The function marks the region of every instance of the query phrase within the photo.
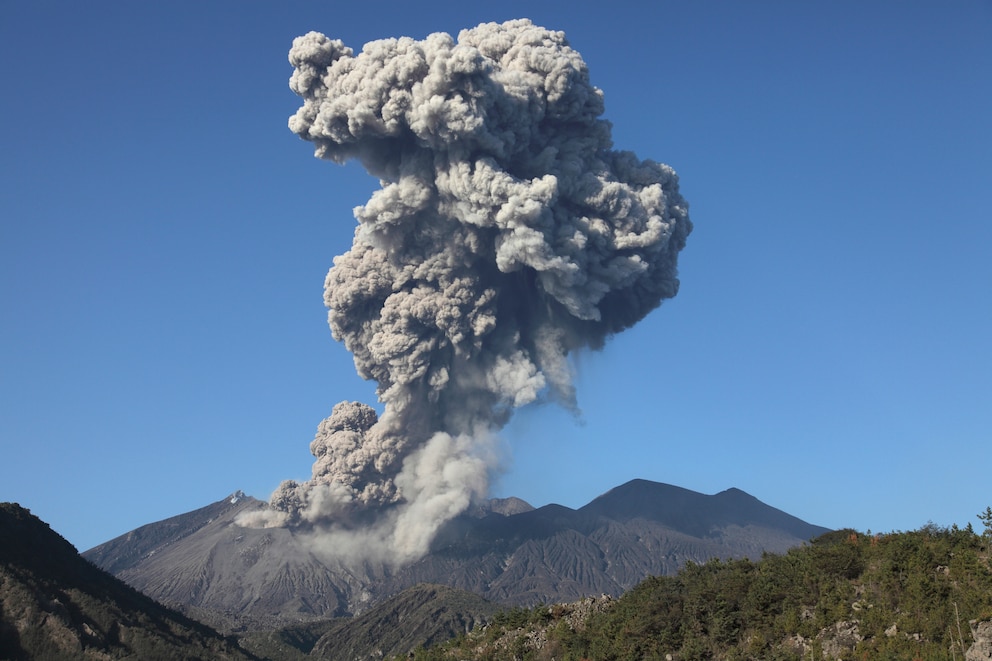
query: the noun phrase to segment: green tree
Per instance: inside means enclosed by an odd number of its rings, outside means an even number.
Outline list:
[[[982,534],[983,539],[985,539],[986,547],[986,552],[992,551],[992,506],[987,506],[985,511],[978,514],[978,518],[985,528]]]

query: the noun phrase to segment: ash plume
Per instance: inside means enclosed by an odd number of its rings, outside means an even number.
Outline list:
[[[577,409],[568,355],[583,348],[600,349],[608,337],[629,327],[678,291],[676,260],[692,227],[673,169],[613,148],[601,91],[590,84],[586,64],[561,33],[516,20],[462,31],[456,40],[445,33],[370,42],[359,53],[315,31],[296,39],[288,57],[295,68],[289,86],[304,102],[289,122],[290,130],[314,144],[315,156],[339,163],[356,158],[382,185],[365,205],[353,210],[358,221],[351,250],[335,258],[324,285],[332,335],[352,353],[358,374],[377,383],[383,414],[362,403],[341,402],[320,425],[310,449],[316,458],[310,481],[285,481],[273,495],[265,524],[307,524],[337,535],[340,549],[352,543],[383,548],[383,557],[400,563],[423,555],[438,527],[484,495],[495,462],[491,438],[516,408],[541,400]]]

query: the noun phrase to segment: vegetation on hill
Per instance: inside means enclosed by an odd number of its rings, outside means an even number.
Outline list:
[[[962,659],[973,642],[971,622],[992,619],[992,572],[989,554],[992,517],[981,536],[971,529],[943,528],[930,524],[917,531],[875,535],[846,530],[829,533],[782,555],[766,555],[760,560],[713,560],[703,564],[690,563],[676,575],[649,578],[617,600],[588,600],[599,605],[582,618],[574,618],[574,605],[515,609],[502,613],[483,628],[441,646],[416,651],[420,661],[447,659],[594,659],[753,660],[820,659]]]
[[[240,649],[235,641],[225,638],[209,628],[155,602],[80,557],[74,547],[27,510],[14,503],[0,503],[0,658],[13,660],[42,659],[107,659],[122,658],[145,659],[252,659],[257,658]]]

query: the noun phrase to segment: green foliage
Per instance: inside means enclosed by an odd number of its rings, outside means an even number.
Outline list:
[[[978,514],[978,518],[985,528],[981,536],[985,539],[986,548],[985,549],[988,554],[992,548],[992,506],[987,506],[984,512]]]
[[[615,602],[612,608],[593,614],[576,627],[559,618],[561,606],[511,609],[494,618],[484,633],[474,632],[455,643],[418,653],[417,659],[602,659],[607,661],[651,658],[740,660],[822,658],[825,647],[839,644],[841,658],[908,659],[945,659],[951,650],[960,659],[971,642],[968,620],[992,618],[992,573],[982,539],[970,529],[943,528],[929,523],[918,531],[873,536],[848,529],[829,533],[783,555],[765,555],[760,561],[738,560],[688,564],[675,576],[648,578]],[[843,630],[856,630],[859,637],[844,639]],[[543,648],[531,644],[540,638]]]

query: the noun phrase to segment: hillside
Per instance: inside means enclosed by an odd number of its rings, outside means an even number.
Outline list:
[[[674,576],[649,578],[616,600],[604,599],[502,612],[485,627],[448,644],[419,650],[414,657],[423,661],[458,659],[490,659],[567,660],[670,659],[674,661],[799,659],[964,659],[970,661],[992,658],[992,575],[987,540],[968,529],[929,527],[913,532],[871,536],[848,530],[826,534],[807,546],[760,559],[691,563]]]
[[[334,659],[379,659],[392,655],[405,655],[419,647],[439,644],[482,625],[498,611],[498,607],[470,593],[439,585],[418,585],[390,598],[374,608],[354,618],[338,618],[289,627],[275,631],[248,633],[241,640],[243,646],[261,657],[290,661],[311,658]]]
[[[326,553],[303,531],[282,528],[250,529],[235,524],[237,513],[266,505],[254,499],[230,497],[189,514],[151,524],[85,552],[84,556],[151,596],[230,631],[263,629],[323,618],[360,614],[391,596],[421,583],[444,584],[505,605],[528,605],[575,600],[588,595],[619,595],[649,575],[672,574],[687,562],[704,562],[711,558],[759,557],[765,552],[783,552],[827,531],[770,507],[736,488],[711,496],[644,480],[634,480],[603,495],[577,510],[554,504],[535,509],[516,499],[491,502],[453,520],[440,531],[427,557],[400,569],[367,562],[361,567],[346,566]]]
[[[14,503],[1,503],[0,508],[0,623],[0,658],[13,660],[30,659],[101,659],[124,658],[185,659],[249,659],[256,658],[240,649],[236,643],[203,625],[164,607],[81,558],[74,547],[27,510]]]

